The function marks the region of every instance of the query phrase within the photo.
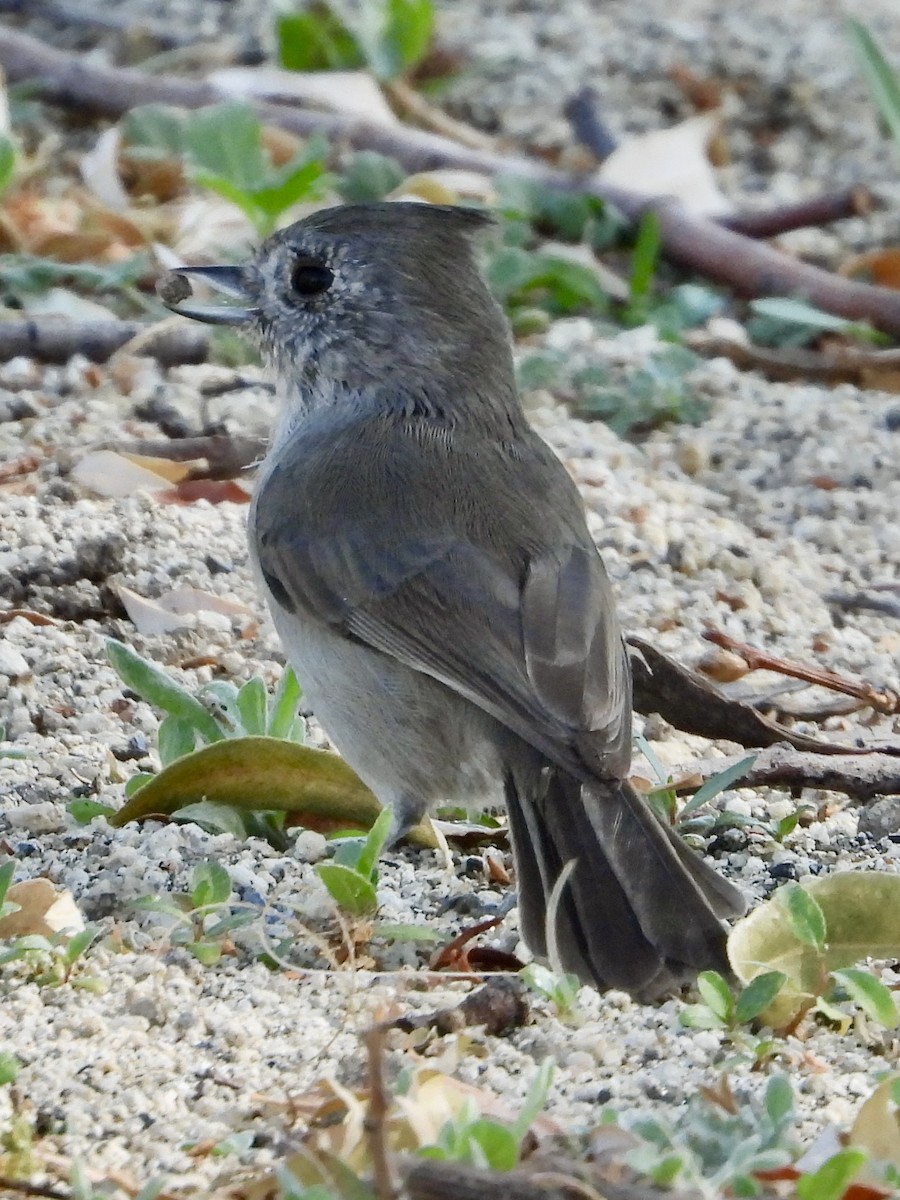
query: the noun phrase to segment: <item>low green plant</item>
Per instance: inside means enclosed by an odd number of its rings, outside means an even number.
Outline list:
[[[0,193],[4,192],[12,180],[15,171],[17,156],[15,142],[8,136],[0,134]]]
[[[680,802],[671,775],[661,762],[646,738],[638,734],[634,742],[652,768],[658,783],[646,796],[646,800],[662,820],[678,829],[683,834],[701,833],[705,835],[723,828],[751,823],[752,819],[743,815],[725,810],[719,813],[699,814],[720,793],[735,785],[752,767],[757,755],[749,755],[712,776],[686,801]]]
[[[361,4],[348,0],[318,0],[299,11],[283,12],[276,21],[280,64],[287,69],[302,71],[367,68],[381,81],[390,81],[408,73],[423,59],[431,44],[434,25],[434,0],[367,0]]]
[[[213,965],[218,962],[232,933],[259,919],[260,909],[254,905],[231,905],[232,885],[228,871],[214,860],[207,860],[196,865],[192,873],[190,890],[159,897],[144,897],[135,902],[136,909],[167,915],[174,922],[168,936],[172,944],[183,947],[204,965]]]
[[[751,317],[746,324],[747,333],[753,342],[760,345],[779,347],[802,347],[816,341],[824,334],[840,334],[876,344],[889,344],[890,339],[870,325],[836,316],[798,299],[786,297],[759,298],[750,302]]]
[[[710,1092],[689,1097],[684,1104],[673,1107],[673,1116],[641,1117],[624,1122],[643,1142],[627,1156],[631,1166],[659,1185],[695,1189],[699,1197],[756,1196],[762,1191],[754,1173],[786,1167],[797,1156],[792,1088],[785,1076],[776,1074],[769,1080],[762,1103],[751,1100],[738,1106],[729,1090],[718,1102]]]
[[[376,887],[378,878],[377,864],[391,827],[392,815],[389,809],[383,809],[366,836],[345,836],[334,839],[335,851],[332,861],[315,865],[314,869],[338,907],[353,916],[364,916],[375,911],[377,907]]]
[[[533,1122],[545,1107],[553,1076],[554,1066],[550,1060],[545,1060],[540,1066],[527,1092],[525,1102],[516,1120],[511,1124],[483,1116],[472,1100],[468,1101],[455,1116],[444,1125],[435,1144],[419,1148],[418,1155],[425,1158],[459,1162],[479,1168],[505,1172],[513,1169],[519,1161],[523,1142]]]
[[[900,75],[887,60],[869,29],[864,23],[853,17],[847,20],[848,34],[873,101],[881,118],[893,139],[900,145]]]
[[[250,220],[261,238],[275,229],[282,213],[300,201],[314,201],[325,196],[331,183],[325,166],[328,149],[326,141],[313,136],[288,162],[276,168],[264,147],[261,123],[249,104],[230,102],[186,112],[163,105],[140,106],[131,110],[123,122],[124,138],[131,156],[182,158],[190,181],[212,190],[241,209]]]
[[[536,962],[531,962],[519,972],[519,976],[530,989],[553,1004],[561,1019],[573,1019],[577,1009],[577,995],[581,985],[577,975],[555,971],[548,967]]]

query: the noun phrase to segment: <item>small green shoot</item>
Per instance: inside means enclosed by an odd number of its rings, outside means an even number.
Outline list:
[[[660,222],[656,212],[649,210],[641,218],[632,254],[631,274],[629,280],[629,303],[627,311],[627,323],[642,324],[646,322],[650,302],[652,285],[658,261],[661,242]]]
[[[557,1014],[564,1019],[572,1019],[577,1009],[577,997],[581,984],[576,975],[565,973],[559,973],[537,962],[531,962],[519,972],[519,976],[532,991],[550,1001],[555,1007]]]
[[[17,154],[15,144],[8,136],[0,135],[0,194],[5,191],[12,180],[15,170]]]
[[[868,28],[859,20],[851,18],[847,20],[848,33],[873,100],[881,118],[895,141],[900,145],[900,75],[888,62]]]
[[[866,1151],[856,1147],[847,1147],[831,1157],[814,1172],[802,1175],[796,1182],[795,1193],[798,1200],[841,1200],[869,1158]]]
[[[523,1142],[531,1126],[545,1106],[552,1080],[554,1067],[552,1061],[546,1060],[540,1066],[529,1088],[523,1107],[515,1121],[510,1125],[481,1115],[473,1101],[468,1101],[456,1115],[444,1125],[435,1144],[421,1148],[417,1153],[424,1158],[460,1162],[479,1168],[505,1172],[513,1169],[519,1161]]]
[[[725,978],[716,971],[704,971],[698,976],[697,987],[703,1003],[686,1006],[681,1012],[679,1018],[681,1024],[688,1028],[717,1029],[733,1032],[757,1020],[773,1001],[788,977],[780,971],[772,971],[756,977],[735,996]]]
[[[260,910],[256,905],[230,905],[232,890],[231,878],[224,867],[212,860],[207,860],[194,867],[189,891],[164,897],[146,897],[137,901],[135,906],[140,910],[158,913],[171,918],[173,926],[169,934],[170,943],[183,947],[205,966],[213,965],[219,961],[232,932],[246,926],[259,918]]]
[[[21,906],[14,902],[6,900],[6,895],[14,877],[15,865],[14,859],[10,859],[0,867],[0,920],[20,910]]]
[[[73,935],[55,934],[51,936],[36,934],[24,934],[14,938],[5,944],[0,943],[0,967],[19,962],[25,967],[28,978],[40,986],[60,987],[66,984],[88,991],[102,991],[104,986],[98,978],[74,972],[83,955],[98,935],[99,931],[96,926],[89,926]]]
[[[277,32],[280,64],[288,69],[302,71],[367,68],[382,82],[396,79],[407,73],[423,59],[431,44],[434,22],[433,0],[368,0],[364,5],[354,5],[343,0],[320,0],[300,12],[283,13],[278,19]]]
[[[392,816],[390,810],[384,809],[365,837],[349,837],[338,841],[334,857],[331,862],[318,864],[314,869],[338,907],[354,916],[364,916],[375,911],[377,907],[376,887],[378,878],[377,863],[391,828]]]
[[[312,201],[324,197],[329,183],[324,164],[329,149],[322,138],[311,138],[286,164],[276,167],[267,154],[262,139],[262,125],[251,107],[239,102],[230,102],[184,113],[156,104],[133,109],[125,120],[125,137],[132,154],[181,157],[193,182],[211,190],[238,206],[253,224],[260,238],[274,231],[283,212],[301,201]]]
[[[780,347],[801,347],[816,341],[822,334],[837,333],[884,345],[887,341],[884,335],[865,323],[851,321],[819,309],[801,300],[787,297],[759,298],[750,302],[752,316],[747,323],[747,332],[753,342],[762,345]]]
[[[0,1087],[15,1082],[22,1065],[13,1053],[6,1051],[0,1051]]]

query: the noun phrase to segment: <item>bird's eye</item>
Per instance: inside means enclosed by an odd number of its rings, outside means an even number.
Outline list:
[[[295,294],[305,297],[315,296],[328,290],[333,283],[334,277],[333,271],[321,262],[301,259],[294,265],[291,273],[290,282],[292,290]]]

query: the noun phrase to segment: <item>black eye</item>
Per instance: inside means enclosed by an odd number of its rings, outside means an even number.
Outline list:
[[[318,261],[301,259],[293,267],[290,279],[291,289],[298,295],[306,297],[317,295],[328,290],[333,283],[334,275],[330,268]]]

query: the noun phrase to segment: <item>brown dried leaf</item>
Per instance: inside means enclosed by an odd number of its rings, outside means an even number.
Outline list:
[[[47,878],[36,878],[11,885],[6,894],[6,900],[19,905],[19,909],[0,920],[0,937],[5,939],[28,935],[52,936],[65,931],[70,935],[83,931],[85,925],[71,893],[65,889],[57,889]]]

